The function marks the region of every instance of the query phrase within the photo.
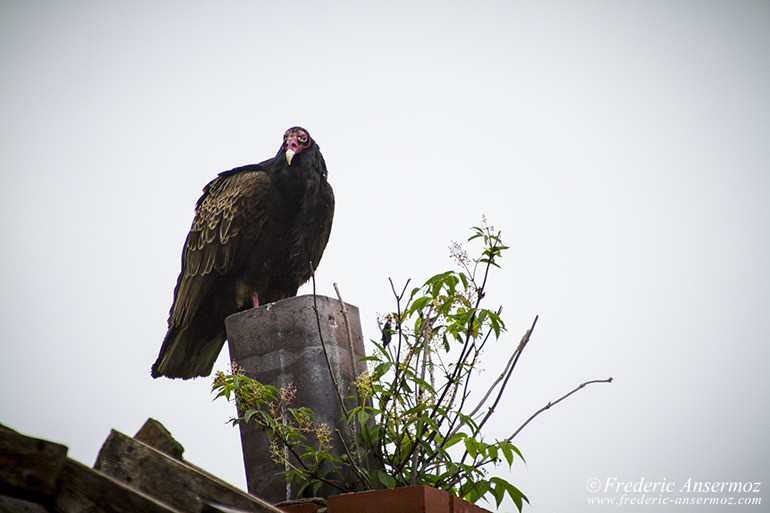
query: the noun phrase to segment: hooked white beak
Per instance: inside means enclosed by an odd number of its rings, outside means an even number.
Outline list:
[[[293,150],[289,149],[287,149],[285,153],[286,159],[288,164],[291,165],[291,162],[295,154],[295,153]]]

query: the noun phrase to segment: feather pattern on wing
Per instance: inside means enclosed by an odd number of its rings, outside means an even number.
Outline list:
[[[182,258],[182,271],[179,277],[169,323],[186,328],[214,281],[232,269],[239,253],[241,260],[256,241],[265,220],[266,195],[271,181],[266,173],[254,166],[253,170],[238,169],[222,174],[205,187],[204,193],[197,205],[195,218],[185,243]]]

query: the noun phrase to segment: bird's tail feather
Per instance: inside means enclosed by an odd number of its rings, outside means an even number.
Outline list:
[[[223,329],[216,333],[205,337],[191,327],[182,330],[178,327],[170,327],[162,345],[160,353],[151,370],[151,374],[153,378],[164,376],[171,378],[179,378],[188,379],[196,377],[209,375],[226,339],[226,335]]]

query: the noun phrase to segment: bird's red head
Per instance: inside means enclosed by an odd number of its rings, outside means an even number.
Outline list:
[[[299,127],[292,127],[285,132],[283,148],[286,153],[286,158],[289,165],[291,165],[291,162],[294,156],[300,153],[308,147],[309,147],[312,141],[306,129]]]

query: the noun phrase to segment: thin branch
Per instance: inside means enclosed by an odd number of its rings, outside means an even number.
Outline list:
[[[585,382],[581,384],[573,390],[554,401],[549,403],[545,406],[534,413],[509,437],[504,441],[510,442],[530,422],[541,413],[552,407],[588,385],[598,383],[611,383],[614,379],[611,377],[604,380],[593,380]],[[462,471],[458,471],[450,477],[445,480],[441,486],[454,486],[463,478]],[[477,468],[485,465],[492,460],[483,460],[475,464]],[[467,450],[463,456],[463,461],[467,455]]]
[[[351,367],[352,375],[358,375],[357,360],[353,344],[353,338],[349,316],[347,308],[336,282],[333,285],[340,303],[343,319],[346,327],[346,331]],[[353,428],[354,434],[357,434],[357,426],[353,422]],[[360,394],[356,388],[356,397],[360,400]]]
[[[342,444],[344,450],[348,457],[350,462],[353,469],[365,483],[368,489],[373,489],[372,484],[369,478],[360,468],[356,463],[356,460],[350,452],[348,447],[339,429],[335,429],[338,438]]]
[[[449,378],[450,382],[454,382],[454,380],[459,379],[462,368],[467,358],[466,351],[470,351],[471,348],[475,346],[475,341],[470,343],[473,336],[473,326],[476,321],[476,316],[475,312],[479,307],[485,295],[485,288],[493,258],[487,258],[485,267],[483,280],[481,286],[477,288],[477,295],[474,307],[474,312],[469,321],[465,339],[463,346],[454,371]],[[443,391],[430,416],[434,420],[439,406],[443,401],[450,387],[446,387]],[[494,244],[489,250],[493,253],[500,245]],[[472,280],[475,286],[475,268]]]
[[[313,304],[317,325],[318,332],[329,374],[341,407],[341,409],[346,419],[350,416],[344,402],[339,385],[335,377],[330,360],[324,339],[323,337],[319,311],[318,311],[315,279],[314,272],[311,276],[312,282]]]
[[[391,415],[387,411],[388,404],[394,396],[396,385],[399,380],[401,367],[400,361],[403,337],[403,332],[401,302],[411,279],[407,280],[400,294],[396,290],[392,279],[389,277],[388,279],[396,301],[397,310],[396,317],[398,337],[398,343],[395,358],[395,362],[391,353],[390,360],[394,362],[394,375],[392,385],[388,393],[381,401],[380,409],[383,417],[383,424],[387,425]],[[385,445],[385,436],[379,437],[380,445],[378,452],[383,457],[383,461],[387,458],[387,453]],[[396,426],[394,435],[398,437],[398,429]],[[394,408],[397,407],[395,398],[393,400]],[[392,461],[387,462],[392,465]]]
[[[384,410],[390,397],[392,397],[397,381],[398,383],[401,366],[400,362],[403,334],[402,322],[401,301],[408,285],[410,280],[407,280],[400,294],[396,292],[392,279],[388,278],[394,295],[396,299],[397,313],[398,346],[396,352],[396,357],[394,363],[394,368],[395,366],[393,383],[383,406],[383,410]],[[391,362],[393,359],[391,355]]]
[[[523,338],[522,341],[517,348],[512,354],[505,368],[501,374],[489,388],[484,397],[475,408],[468,416],[472,418],[484,404],[493,390],[497,385],[505,376],[508,373],[514,359],[522,347]],[[461,402],[458,408],[458,411],[462,411],[464,407],[465,402],[470,394],[467,384],[470,380],[466,380],[466,384]],[[483,349],[483,348],[494,329],[489,328],[486,336],[480,345],[479,350]],[[498,310],[497,315],[499,316],[502,310],[501,306]]]
[[[504,371],[505,377],[494,403],[488,410],[481,422],[476,426],[473,433],[473,438],[480,433],[483,426],[491,416],[500,400],[505,389],[508,381],[525,347],[529,341],[531,334],[535,327],[539,316],[536,316],[531,327],[524,335],[519,345],[512,356],[506,371]],[[465,462],[465,459],[470,455],[466,449],[461,459],[461,464]],[[486,396],[479,405],[480,407],[486,400]]]
[[[531,333],[531,329],[525,333],[516,349],[515,349],[501,374],[489,388],[485,395],[479,402],[472,412],[466,416],[472,418],[485,403],[499,382],[509,376],[515,365],[514,361],[523,348]],[[459,430],[464,423],[461,423],[455,427],[456,422],[460,419],[455,415],[447,429],[448,433],[443,441],[429,457],[433,457],[438,451],[442,449],[445,445]],[[465,386],[462,399],[457,411],[462,411],[466,400],[470,394],[467,386],[470,380],[466,379]],[[490,336],[492,331],[491,327],[484,341]],[[498,311],[498,315],[500,314],[502,307]]]
[[[611,377],[603,380],[593,380],[582,383],[574,389],[553,402],[550,402],[530,416],[506,441],[509,442],[528,424],[541,413],[549,409],[560,402],[588,385],[598,383],[611,383],[614,379]]]
[[[425,382],[426,367],[432,366],[432,360],[430,356],[430,349],[429,345],[430,339],[430,328],[424,329],[429,324],[423,323],[421,334],[423,344],[422,353],[423,351],[422,359],[421,374],[420,379]],[[418,459],[424,455],[424,448],[414,451],[413,456],[410,480],[411,485],[417,484],[417,475]],[[424,427],[424,423],[421,416],[418,421],[416,435],[416,440],[420,439],[422,435]],[[422,396],[425,391],[421,383],[417,389],[416,403],[422,402]]]
[[[476,321],[475,311],[471,316],[468,324],[469,328],[466,334],[462,349],[460,355],[457,360],[456,366],[452,373],[448,378],[450,383],[460,378],[461,373],[470,352],[475,346],[475,339],[472,343],[473,333],[473,326]],[[474,310],[478,309],[481,302],[485,295],[484,289],[486,284],[493,258],[487,258],[482,286],[477,288],[477,295]],[[442,405],[451,386],[443,387],[441,395],[435,403],[429,417],[431,420],[435,420],[440,406]],[[418,444],[414,443],[408,453],[399,465],[393,469],[395,473],[400,472],[404,467],[414,453]],[[427,438],[427,442],[420,445],[429,446],[439,433],[437,429],[431,431]],[[493,245],[491,249],[495,249],[500,246]]]
[[[401,302],[411,279],[407,279],[403,288],[400,294],[396,292],[394,284],[390,277],[388,278],[393,294],[396,299],[397,313],[398,344],[396,354],[396,367],[398,367],[398,360],[401,351],[403,334],[402,325],[402,321]]]
[[[339,290],[336,281],[333,285],[340,303],[344,321],[346,325],[347,336],[352,368],[353,372],[357,374],[358,370],[356,365],[358,361],[355,354],[353,343],[353,338],[348,310]],[[365,439],[374,454],[376,450],[367,429],[364,429]],[[352,465],[357,466],[352,456],[340,434],[340,437],[346,452],[351,459]],[[364,405],[366,401],[356,389],[356,396],[361,404]],[[354,421],[351,425],[355,435],[358,435],[358,427]],[[367,477],[363,476],[370,489],[372,484]],[[358,459],[358,463],[362,464],[365,460]],[[337,431],[339,436],[339,429]]]
[[[353,366],[353,373],[357,372],[356,366],[357,362],[353,345],[353,339],[350,321],[348,311],[345,302],[344,302],[336,282],[333,285],[340,303],[343,317],[346,327],[346,331],[352,366]]]
[[[287,457],[285,460],[286,464],[291,467],[300,472],[304,471],[309,479],[315,478],[329,485],[334,487],[343,492],[347,491],[345,488],[321,475],[315,470],[311,470],[304,462],[291,443],[284,437],[280,433],[280,432],[255,416],[254,419],[257,424],[263,427],[264,430],[276,437],[298,462],[301,468],[294,466]]]
[[[518,347],[516,353],[516,355],[494,402],[483,419],[476,428],[475,433],[478,434],[483,426],[491,416],[493,412],[500,400],[507,385],[507,383],[523,351],[530,339],[531,334],[535,327],[539,316],[536,316],[530,329],[528,329]]]

